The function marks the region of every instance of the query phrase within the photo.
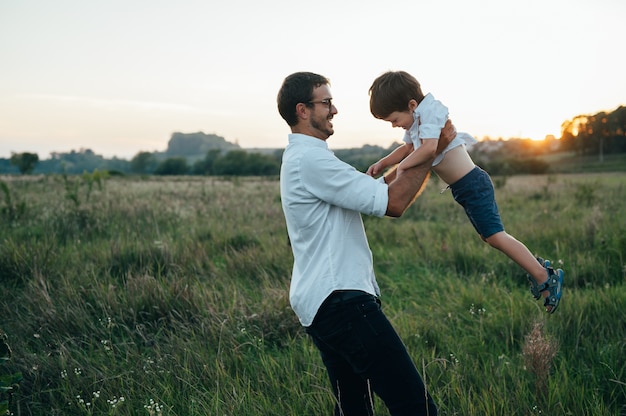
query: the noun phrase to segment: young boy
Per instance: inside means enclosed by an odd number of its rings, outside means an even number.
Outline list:
[[[473,137],[465,133],[458,133],[456,137],[434,161],[433,169],[441,179],[449,185],[456,202],[463,206],[468,217],[483,240],[507,255],[527,272],[533,296],[538,300],[542,295],[545,299],[544,305],[549,313],[555,312],[560,302],[564,272],[560,269],[554,270],[549,261],[534,257],[524,244],[505,232],[495,200],[493,184],[488,174],[474,164],[466,149],[466,144],[477,142]],[[370,89],[370,109],[374,117],[391,123],[393,127],[401,127],[406,130],[404,144],[367,169],[367,175],[377,176],[389,167],[399,163],[396,174],[429,160],[435,153],[440,132],[448,118],[448,109],[430,94],[424,96],[419,83],[414,77],[402,71],[384,73],[375,80]]]

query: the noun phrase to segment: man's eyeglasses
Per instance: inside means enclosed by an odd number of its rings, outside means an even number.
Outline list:
[[[331,111],[333,104],[332,102],[332,98],[328,98],[330,99],[326,99],[318,101],[309,101],[308,104],[323,104],[327,106],[328,107],[328,111]]]

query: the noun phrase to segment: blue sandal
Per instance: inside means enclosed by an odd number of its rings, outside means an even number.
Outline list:
[[[549,260],[544,260],[538,257],[537,260],[547,270],[548,279],[542,284],[538,285],[532,276],[528,274],[527,277],[531,284],[530,291],[535,299],[540,299],[542,296],[541,292],[548,291],[549,296],[545,298],[544,305],[546,307],[550,306],[551,308],[547,313],[554,313],[559,305],[562,293],[562,288],[564,273],[562,269],[555,270],[552,268]]]

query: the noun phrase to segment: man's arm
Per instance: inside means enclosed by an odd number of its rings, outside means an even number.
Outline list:
[[[392,217],[400,217],[424,189],[430,176],[431,165],[434,158],[426,163],[407,169],[390,184],[388,188],[388,202],[386,215]]]
[[[388,192],[388,203],[386,215],[393,217],[400,217],[425,188],[429,177],[432,164],[436,155],[441,153],[456,136],[456,130],[450,121],[448,120],[441,133],[436,153],[422,164],[403,171],[400,175],[396,175],[395,170],[385,177],[385,181],[389,183]]]

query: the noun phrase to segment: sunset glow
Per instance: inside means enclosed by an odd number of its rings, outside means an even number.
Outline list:
[[[172,132],[201,132],[217,134],[244,147],[284,147],[288,128],[276,111],[275,95],[284,77],[295,71],[314,71],[329,77],[338,113],[333,122],[336,134],[328,141],[332,148],[360,147],[366,144],[386,146],[401,139],[399,132],[370,116],[367,92],[372,81],[384,71],[402,69],[412,73],[427,91],[447,105],[456,128],[480,138],[529,138],[540,141],[551,134],[559,138],[561,123],[578,115],[589,114],[626,104],[626,81],[623,54],[615,55],[621,41],[626,2],[616,0],[531,2],[503,2],[496,0],[433,2],[397,1],[391,6],[368,1],[316,2],[314,10],[328,10],[318,16],[310,5],[278,0],[267,2],[211,2],[188,0],[177,2],[127,1],[88,2],[73,0],[53,2],[1,1],[0,7],[0,157],[7,157],[13,152],[35,152],[45,159],[49,153],[88,148],[101,155],[130,158],[140,151],[164,150]],[[612,65],[604,65],[606,55],[612,57]]]

